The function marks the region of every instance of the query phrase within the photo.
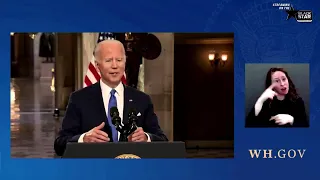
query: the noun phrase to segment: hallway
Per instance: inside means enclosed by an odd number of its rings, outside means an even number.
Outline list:
[[[18,158],[47,158],[54,157],[53,144],[55,136],[60,124],[53,116],[52,112],[54,105],[54,94],[50,89],[51,83],[51,79],[38,81],[30,79],[11,79],[11,92],[10,90],[11,98],[11,157]]]

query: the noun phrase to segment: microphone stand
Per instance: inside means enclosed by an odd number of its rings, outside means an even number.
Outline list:
[[[116,115],[112,116],[112,123],[116,128],[117,131],[120,132],[120,135],[123,133],[124,129],[122,125],[121,124],[121,119],[118,114],[114,114]],[[121,139],[121,136],[120,137]],[[119,140],[120,142],[120,139]]]
[[[121,123],[121,119],[118,114],[115,114],[112,118],[112,122],[115,126],[118,132],[119,131],[120,133],[119,142],[128,142],[128,136],[134,132],[137,128],[136,122],[138,118],[136,113],[135,111],[131,111],[129,114],[129,122],[127,124],[123,125]]]
[[[128,133],[129,135],[134,132],[137,128],[136,122],[138,118],[137,115],[135,111],[131,111],[133,112],[129,113],[129,122],[128,124],[129,128],[128,126],[129,130]]]

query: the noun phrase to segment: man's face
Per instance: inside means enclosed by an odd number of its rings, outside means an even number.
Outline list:
[[[120,44],[114,44],[108,43],[110,44],[105,44],[101,45],[99,53],[97,55],[97,68],[99,69],[101,76],[102,80],[103,80],[110,85],[114,85],[115,86],[119,84],[123,75],[124,75],[125,68],[125,64],[124,53],[122,48]]]

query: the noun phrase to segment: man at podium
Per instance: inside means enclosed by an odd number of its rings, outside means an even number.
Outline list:
[[[94,53],[96,61],[96,69],[100,72],[101,78],[97,83],[72,93],[70,97],[65,116],[62,123],[62,127],[54,143],[54,148],[57,155],[62,156],[66,148],[66,143],[71,142],[85,143],[106,142],[118,142],[120,134],[112,121],[110,110],[115,108],[122,125],[127,123],[131,120],[128,116],[134,108],[137,117],[136,121],[137,129],[127,137],[128,141],[135,142],[169,141],[159,126],[158,119],[153,109],[153,105],[150,97],[146,94],[128,86],[122,84],[121,79],[124,74],[126,61],[125,49],[122,43],[116,40],[104,40],[97,44]]]

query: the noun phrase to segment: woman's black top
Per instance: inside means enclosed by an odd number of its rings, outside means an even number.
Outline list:
[[[255,108],[253,107],[251,111],[249,113],[246,119],[246,127],[309,127],[309,123],[305,109],[304,101],[300,97],[297,99],[293,101],[287,98],[283,100],[278,100],[276,97],[272,100],[269,99],[265,101],[261,110],[257,117],[256,115],[255,117]],[[270,117],[274,116],[280,114],[288,114],[294,117],[294,121],[293,125],[289,124],[281,125],[276,124],[274,120],[270,121]]]

